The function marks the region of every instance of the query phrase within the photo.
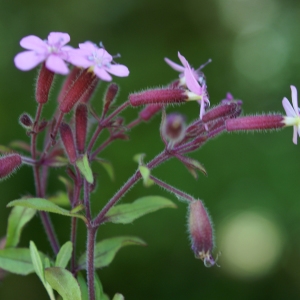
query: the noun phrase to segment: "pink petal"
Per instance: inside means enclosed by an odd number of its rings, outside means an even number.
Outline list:
[[[87,41],[85,43],[81,43],[79,44],[79,48],[83,50],[86,50],[90,53],[88,54],[92,54],[94,51],[98,50],[98,48],[94,43]]]
[[[70,41],[70,37],[69,34],[65,33],[57,32],[51,32],[48,36],[48,41],[49,45],[60,44],[62,46],[66,44]]]
[[[42,55],[38,54],[34,51],[24,51],[26,52],[22,52],[16,55],[14,59],[15,66],[19,69],[23,71],[27,71],[32,69],[45,60],[45,55]]]
[[[205,112],[205,105],[204,101],[201,101],[200,104],[200,118],[201,120],[203,115]]]
[[[298,133],[297,126],[293,126],[293,143],[296,144],[297,144],[297,137]]]
[[[123,65],[119,64],[114,64],[116,65],[112,65],[108,68],[106,68],[106,71],[116,76],[123,77],[125,77],[129,75],[129,71],[127,67]]]
[[[88,55],[88,52],[84,50],[78,49],[73,49],[68,52],[68,62],[69,62],[76,66],[84,68],[87,68],[93,65],[94,63],[94,62],[87,59]]]
[[[66,64],[63,59],[56,55],[51,55],[47,58],[46,63],[46,67],[50,70],[56,73],[60,74],[65,75],[69,73],[69,70]]]
[[[203,92],[201,87],[198,82],[195,78],[193,73],[189,66],[188,68],[185,68],[184,74],[186,82],[186,84],[189,90],[194,93],[198,95],[202,95]]]
[[[42,40],[38,37],[33,35],[31,35],[21,39],[20,44],[23,48],[30,50],[33,50],[40,53],[47,52],[48,52],[47,48],[47,44]]]
[[[184,73],[184,67],[183,67],[180,65],[175,63],[169,59],[168,58],[164,58],[165,62],[171,67],[175,70],[182,73],[183,71]]]
[[[284,107],[287,116],[290,117],[295,117],[296,115],[296,114],[292,106],[288,100],[288,99],[284,97],[284,99],[282,101],[283,109]]]
[[[97,56],[98,58],[102,58],[103,62],[110,62],[112,61],[112,57],[107,51],[102,48],[98,48],[100,49],[97,49]]]
[[[95,74],[101,79],[105,81],[111,81],[112,79],[112,78],[107,72],[105,69],[95,66],[94,71]]]
[[[297,90],[295,87],[296,86],[289,86],[291,87],[292,97],[292,101],[294,109],[296,113],[296,115],[299,115],[298,109],[298,105]]]
[[[178,52],[178,56],[183,66],[186,68],[190,67],[189,63],[188,62],[185,58],[185,57],[180,54],[180,52]]]

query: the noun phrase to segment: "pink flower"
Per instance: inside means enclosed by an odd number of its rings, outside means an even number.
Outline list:
[[[167,58],[165,60],[171,67],[177,71],[181,72],[180,77],[180,81],[181,85],[186,85],[189,90],[195,94],[201,97],[201,100],[197,102],[200,104],[200,120],[205,112],[205,107],[210,105],[207,92],[207,88],[204,75],[200,70],[207,64],[201,66],[196,70],[191,68],[187,60],[178,51],[178,56],[183,66],[178,65]]]
[[[298,105],[297,90],[294,86],[291,86],[292,99],[293,107],[290,103],[287,98],[284,97],[283,101],[282,99],[282,103],[287,115],[288,116],[284,117],[284,122],[286,126],[293,126],[294,130],[293,135],[293,143],[297,145],[297,133],[300,137],[300,118]]]
[[[79,49],[75,49],[70,52],[70,62],[75,65],[79,67],[87,68],[91,68],[96,75],[101,79],[105,81],[111,81],[112,79],[110,74],[121,77],[125,77],[129,75],[129,71],[127,67],[123,65],[119,64],[112,64],[113,57],[103,48],[99,48],[91,42],[87,42],[79,44]]]
[[[22,47],[28,50],[20,53],[15,56],[14,61],[17,68],[23,71],[27,71],[32,69],[44,61],[46,66],[49,70],[59,74],[68,74],[69,70],[65,61],[68,61],[68,51],[73,48],[69,46],[65,46],[70,40],[70,36],[66,33],[56,32],[52,32],[48,35],[48,39],[44,41],[38,37],[33,35],[28,36],[21,39],[20,44]]]

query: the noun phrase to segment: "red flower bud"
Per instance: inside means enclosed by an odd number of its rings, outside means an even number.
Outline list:
[[[3,179],[13,173],[22,163],[22,159],[20,155],[18,154],[10,154],[0,158],[0,179]]]
[[[186,129],[186,126],[185,121],[183,116],[177,113],[168,114],[162,126],[162,134],[164,138],[165,138],[174,144],[175,143],[180,142],[184,137]]]
[[[69,125],[63,122],[62,122],[59,129],[62,140],[63,143],[69,160],[72,164],[75,163],[77,156],[74,140],[73,136],[72,131]]]
[[[214,241],[212,223],[210,218],[201,200],[195,200],[190,203],[189,208],[189,215],[188,219],[189,225],[189,231],[191,239],[191,245],[196,257],[201,259],[206,267],[212,267],[216,262],[212,256],[211,253],[214,247]]]
[[[113,83],[111,84],[110,84],[106,92],[106,94],[104,100],[103,115],[104,116],[105,116],[111,104],[114,100],[116,97],[118,93],[119,88],[117,84]]]
[[[226,120],[226,127],[227,131],[248,130],[259,130],[274,129],[281,128],[285,126],[284,121],[284,117],[281,115],[259,115],[255,116],[250,116],[242,117],[234,119],[230,119]]]
[[[23,113],[19,118],[19,123],[26,129],[31,129],[33,124],[33,121],[30,115],[26,113]]]
[[[147,121],[150,119],[158,112],[162,109],[162,105],[156,104],[148,104],[144,109],[140,111],[139,115],[142,120]]]
[[[76,143],[77,149],[80,154],[84,153],[87,130],[88,112],[87,107],[84,103],[80,103],[76,108],[75,121],[75,125]]]
[[[129,99],[132,106],[136,106],[150,104],[158,104],[165,105],[175,103],[180,103],[188,101],[189,99],[188,93],[184,90],[179,88],[174,89],[170,88],[167,88],[163,89],[155,89],[144,91],[142,92],[129,95]]]
[[[64,97],[61,101],[59,107],[60,111],[64,113],[68,113],[84,94],[93,84],[95,76],[95,74],[86,70],[81,73],[74,83],[67,92]]]
[[[49,94],[52,84],[54,77],[54,72],[53,72],[46,68],[45,64],[42,64],[38,77],[37,81],[36,90],[36,101],[39,103],[46,103],[48,100]]]

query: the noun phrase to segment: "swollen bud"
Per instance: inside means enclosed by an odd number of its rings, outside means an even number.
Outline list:
[[[184,138],[186,130],[186,124],[184,118],[181,114],[176,113],[172,113],[172,114],[167,115],[162,125],[162,135],[165,139],[170,141],[173,144],[179,142]]]
[[[32,117],[28,114],[27,113],[23,113],[19,118],[19,121],[20,125],[26,129],[31,129],[33,125],[33,121]]]
[[[47,102],[48,100],[49,94],[52,84],[54,77],[54,72],[53,72],[46,68],[45,63],[42,65],[38,76],[36,88],[36,101],[43,104]]]
[[[72,164],[75,163],[77,156],[74,140],[73,136],[72,131],[69,125],[63,122],[62,122],[59,129],[62,140],[63,143],[69,160]]]
[[[13,173],[22,163],[22,159],[20,155],[18,154],[10,154],[0,158],[0,180],[3,179]]]
[[[201,200],[195,200],[190,203],[189,208],[188,224],[191,241],[191,246],[196,258],[203,260],[205,266],[210,267],[216,264],[216,262],[213,257],[211,253],[214,247],[214,241],[212,223],[210,218]]]
[[[75,127],[76,143],[77,149],[80,154],[84,153],[87,130],[88,112],[87,107],[84,103],[80,103],[76,108],[75,121]]]

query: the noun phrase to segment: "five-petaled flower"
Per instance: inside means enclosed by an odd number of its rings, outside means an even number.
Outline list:
[[[189,90],[197,95],[201,96],[201,100],[198,101],[200,105],[200,120],[205,112],[205,107],[210,105],[208,97],[206,82],[205,83],[204,74],[200,71],[204,65],[196,70],[190,67],[188,61],[178,51],[178,56],[183,66],[177,64],[173,62],[166,57],[165,60],[171,67],[177,71],[181,72],[180,76],[180,85],[186,85]]]
[[[297,90],[295,86],[291,86],[292,99],[293,107],[285,96],[283,100],[282,99],[282,103],[287,115],[284,119],[284,122],[286,126],[293,126],[294,130],[293,135],[293,143],[297,145],[297,135],[299,135],[300,137],[300,117],[298,105]]]
[[[129,75],[129,71],[127,67],[123,65],[119,64],[112,64],[113,58],[104,48],[100,48],[92,42],[87,41],[87,42],[79,44],[79,49],[75,49],[70,52],[70,62],[75,65],[79,67],[86,68],[90,68],[96,75],[96,76],[105,81],[111,81],[112,79],[111,74],[121,77],[125,77]]]
[[[15,56],[14,61],[17,68],[24,71],[27,71],[32,69],[42,62],[45,61],[46,68],[53,72],[64,75],[68,74],[69,70],[67,65],[64,61],[68,61],[68,52],[73,48],[69,46],[65,46],[70,40],[70,36],[66,33],[56,32],[52,32],[48,35],[48,39],[44,41],[38,37],[33,35],[27,36],[20,40],[20,44],[22,47],[28,50],[20,53]]]

